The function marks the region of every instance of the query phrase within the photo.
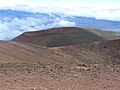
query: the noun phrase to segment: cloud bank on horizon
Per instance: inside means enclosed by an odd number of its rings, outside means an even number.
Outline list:
[[[89,0],[91,1],[85,0],[68,0],[70,1],[64,0],[59,1],[57,0],[0,0],[0,9],[4,9],[17,10],[30,12],[37,13],[59,13],[69,15],[76,16],[89,17],[99,19],[115,21],[120,21],[120,1],[118,0]]]
[[[98,29],[109,29],[101,27],[104,24],[110,27],[110,28],[111,29],[115,29],[113,31],[119,32],[120,30],[120,1],[118,0],[75,0],[69,0],[69,2],[66,0],[60,0],[62,1],[54,0],[0,0],[0,39],[3,40],[8,40],[13,38],[16,36],[21,34],[26,31],[32,31],[50,28],[56,27],[69,26],[78,26],[89,27],[94,28],[99,27]],[[98,23],[95,21],[96,24],[89,26],[89,24],[87,20],[85,18],[84,20],[77,17],[79,17],[94,18],[98,20],[103,20],[108,20],[108,22],[104,22],[102,21],[102,25],[100,21]],[[111,22],[109,24],[109,21],[117,21],[116,26]],[[89,20],[91,23],[92,24],[92,22],[93,21]],[[90,27],[92,26],[97,26],[95,27]]]

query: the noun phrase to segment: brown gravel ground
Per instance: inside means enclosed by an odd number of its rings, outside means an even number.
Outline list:
[[[53,63],[49,64],[43,64],[39,62],[39,63],[29,64],[24,63],[6,64],[0,64],[0,90],[120,90],[120,65],[86,65],[82,64],[78,65],[69,65]]]

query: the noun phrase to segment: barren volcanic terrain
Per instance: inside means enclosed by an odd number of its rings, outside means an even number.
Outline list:
[[[31,32],[26,32],[10,41],[0,41],[0,90],[119,90],[120,88],[120,35],[113,32],[107,31],[101,31],[94,29],[81,28],[69,27],[65,27],[63,28],[55,28],[47,30]]]
[[[26,32],[19,36],[13,39],[13,41],[26,42],[32,43],[43,46],[52,47],[64,46],[78,44],[84,43],[88,43],[98,41],[104,41],[109,40],[120,39],[120,35],[110,31],[104,31],[92,29],[77,28],[75,27],[65,27],[61,28],[55,28],[46,30],[31,32]]]

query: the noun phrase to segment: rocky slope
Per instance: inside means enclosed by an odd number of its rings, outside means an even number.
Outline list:
[[[0,45],[0,63],[14,63],[18,62],[22,63],[26,62],[27,63],[31,62],[29,63],[34,62],[41,62],[48,63],[48,62],[50,63],[55,61],[55,62],[59,61],[57,62],[61,62],[63,61],[59,55],[57,55],[51,51],[49,50],[45,47],[34,45],[26,43],[22,44],[24,43],[10,42],[2,42],[1,40]]]
[[[47,30],[31,32],[28,32],[21,35],[12,40],[13,41],[5,42],[1,41],[0,44],[0,63],[21,62],[42,62],[47,63],[51,62],[66,63],[72,64],[75,63],[82,64],[80,63],[91,64],[120,64],[120,39],[118,39],[119,35],[115,33],[107,31],[100,31],[93,29],[86,29],[71,27],[65,27],[61,28],[55,28]],[[115,39],[115,38],[119,40],[111,40],[111,39]],[[54,46],[60,46],[58,47],[52,47]],[[48,47],[43,47],[46,46]]]
[[[39,45],[49,47],[53,47],[64,46],[77,44],[86,43],[90,43],[96,41],[104,41],[109,40],[120,39],[120,35],[113,32],[107,31],[103,31],[92,29],[91,30],[89,29],[80,28],[70,27],[65,27],[61,28],[55,28],[46,30],[31,32],[26,32],[19,36],[13,39],[13,41],[26,42],[32,43],[33,45],[33,43]]]
[[[64,57],[69,56],[74,59],[73,61],[78,63],[80,62],[88,64],[120,64],[120,40],[110,40],[112,41],[99,42],[89,43],[89,44],[87,43],[75,45],[67,46],[58,47],[50,48],[54,52],[64,56]]]
[[[120,42],[119,35],[115,33],[106,31],[100,31],[93,29],[92,30],[79,28],[68,27],[66,28],[56,28],[48,30],[43,31],[29,32],[25,33],[11,41],[0,41],[0,90],[119,90],[120,88]],[[58,46],[60,47],[55,47]]]
[[[8,42],[0,42],[0,63],[11,63],[22,62],[20,63],[27,62],[25,63],[32,62],[36,62],[51,63],[55,62],[58,63],[75,64],[90,64],[120,64],[120,40],[113,40],[111,41],[99,42],[87,43],[75,45],[65,46],[49,48],[41,46],[28,43]]]
[[[0,90],[119,90],[120,88],[120,66],[118,65],[108,65],[110,66],[104,65],[95,65],[91,66],[79,65],[80,66],[76,65],[56,64],[50,64],[34,63],[30,64],[26,63],[23,64],[17,63],[15,64],[1,64],[0,67]]]

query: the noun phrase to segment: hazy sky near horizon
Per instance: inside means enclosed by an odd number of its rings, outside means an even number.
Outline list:
[[[66,7],[67,6],[72,7],[78,5],[76,6],[80,6],[82,4],[87,7],[88,6],[96,6],[100,5],[100,7],[103,7],[102,3],[103,5],[104,3],[104,6],[113,8],[117,6],[117,7],[120,6],[120,0],[68,0],[70,1],[66,0],[0,0],[0,7],[6,8],[7,7],[13,8],[14,7],[15,8],[19,6],[20,5],[24,5],[22,6],[26,5],[31,7],[38,6],[40,7],[41,6],[51,7],[56,6]]]
[[[116,3],[120,2],[120,0],[68,0],[70,1],[67,0],[59,0],[61,1],[65,2],[64,1],[66,2],[70,2],[68,1],[76,2],[74,1],[80,2],[93,3],[101,3],[107,2],[111,3],[109,2],[114,3],[112,2]],[[32,0],[35,1],[40,1],[45,2],[50,1],[48,2],[59,1],[57,0]]]
[[[15,5],[19,4],[28,3],[28,5],[31,1],[32,3],[39,2],[39,3],[46,2],[50,2],[48,3],[53,2],[51,3],[56,2],[63,2],[64,3],[65,2],[70,3],[68,2],[73,2],[86,3],[120,3],[120,0],[68,0],[70,1],[66,0],[0,0],[0,6],[6,4],[4,5],[17,4]]]
[[[75,2],[75,1],[78,1],[78,2],[94,2],[97,3],[97,2],[120,2],[120,0],[70,0],[68,1],[68,0],[60,0],[61,2],[64,2],[65,1],[65,2],[69,2],[69,1]],[[42,2],[48,2],[49,1],[49,2],[59,1],[59,0],[24,0],[24,1],[42,1]],[[19,1],[19,0],[10,0],[12,2],[12,1]],[[2,0],[3,1],[3,0]],[[7,1],[8,1],[8,0]],[[21,0],[20,0],[21,1]]]

